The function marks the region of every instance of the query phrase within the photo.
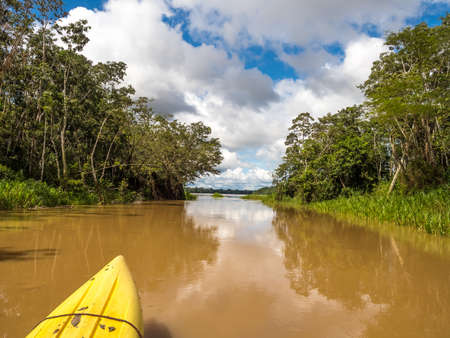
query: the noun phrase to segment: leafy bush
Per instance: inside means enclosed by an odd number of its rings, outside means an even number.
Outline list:
[[[185,190],[185,199],[188,200],[197,200],[198,197],[196,195],[192,194],[189,192]]]
[[[0,182],[0,209],[29,208],[39,206],[53,206],[69,204],[70,200],[68,193],[59,188],[50,187],[45,183],[33,180],[19,181],[13,181],[2,179]]]
[[[4,179],[0,179],[0,209],[5,210],[9,210],[17,208],[50,207],[73,204],[93,204],[98,203],[98,197],[92,192],[91,192],[79,182],[69,180],[65,191],[60,187],[52,187],[43,182],[30,179],[25,181]]]
[[[1,164],[0,165],[0,179],[13,180],[23,180],[23,175],[20,173],[18,173],[7,167]]]

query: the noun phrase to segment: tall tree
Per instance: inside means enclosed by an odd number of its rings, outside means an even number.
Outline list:
[[[217,139],[210,137],[211,130],[201,123],[185,124],[154,114],[151,108],[151,101],[146,98],[134,98],[135,90],[124,83],[126,65],[122,62],[94,63],[81,54],[88,41],[87,33],[89,28],[85,19],[62,26],[58,19],[63,15],[60,0],[0,0],[0,72],[1,82],[0,105],[0,164],[22,172],[25,178],[39,179],[52,185],[61,185],[65,189],[83,189],[97,193],[101,201],[113,199],[122,194],[129,194],[133,199],[138,191],[150,198],[184,198],[183,186],[201,175],[218,172],[215,167],[221,160],[220,145]]]
[[[335,114],[329,114],[319,119],[314,123],[309,113],[301,113],[293,121],[289,134],[286,139],[286,153],[280,166],[275,173],[275,181],[280,196],[285,194],[298,197],[307,202],[317,200],[328,199],[350,190],[369,190],[378,181],[377,170],[377,161],[382,161],[377,152],[380,143],[379,136],[374,134],[373,126],[366,118],[364,112],[361,107],[348,107]]]
[[[392,181],[390,192],[401,172],[409,185],[413,187],[420,187],[442,182],[448,167],[448,160],[450,145],[448,136],[449,132],[450,106],[448,91],[450,84],[449,70],[450,66],[450,27],[450,15],[446,15],[440,26],[428,27],[424,22],[412,28],[408,27],[397,33],[392,33],[387,37],[386,44],[389,48],[388,52],[381,54],[380,60],[375,62],[368,80],[361,87],[369,99],[368,103],[376,119],[389,133],[392,157],[395,163],[395,174]]]

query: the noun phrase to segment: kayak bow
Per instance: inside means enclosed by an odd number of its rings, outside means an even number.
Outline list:
[[[48,337],[105,337],[114,338],[118,337],[131,338],[143,337],[143,326],[142,313],[136,288],[123,256],[117,256],[62,303],[44,319],[28,334],[27,338]]]

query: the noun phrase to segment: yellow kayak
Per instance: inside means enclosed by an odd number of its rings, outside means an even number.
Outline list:
[[[35,327],[27,337],[102,337],[107,337],[111,338],[120,337],[134,338],[143,337],[143,326],[142,313],[136,288],[123,256],[118,256],[109,263],[70,296]]]

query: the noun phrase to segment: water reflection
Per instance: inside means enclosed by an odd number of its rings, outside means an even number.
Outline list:
[[[28,229],[21,231],[4,231],[0,238],[0,337],[22,337],[33,325],[106,263],[116,255],[123,254],[126,258],[134,277],[143,301],[143,307],[147,308],[155,305],[149,295],[158,294],[161,289],[169,298],[176,296],[172,291],[182,285],[198,278],[205,267],[215,262],[218,243],[213,230],[195,226],[192,217],[187,216],[182,203],[172,203],[171,207],[154,204],[134,206],[119,206],[41,211],[32,213],[37,217],[20,217]],[[155,324],[153,311],[149,311],[144,314],[147,323],[163,338],[163,323]],[[18,222],[17,214],[9,218],[4,216],[0,221],[0,225]]]
[[[299,296],[291,287],[282,258],[283,252],[283,242],[278,238],[272,223],[274,211],[258,202],[235,199],[219,200],[201,198],[187,206],[187,214],[192,216],[197,226],[205,228],[215,227],[220,241],[216,263],[207,267],[200,278],[178,289],[176,299],[162,307],[158,318],[168,324],[175,337],[286,337],[334,337],[357,336],[363,331],[365,322],[380,310],[380,306],[373,306],[363,311],[347,309],[338,302],[330,300],[318,292],[311,292],[306,296]]]
[[[252,201],[245,201],[241,200],[237,197],[233,198],[229,197],[225,199],[215,199],[208,196],[204,196],[200,195],[198,200],[193,203],[189,203],[186,209],[187,215],[192,216],[195,220],[197,226],[205,228],[212,227],[218,228],[216,234],[221,240],[232,239],[241,241],[258,242],[263,242],[272,231],[271,222],[274,214],[272,209],[264,206],[260,202]]]
[[[258,202],[229,198],[218,200],[203,196],[198,201],[180,202],[156,202],[125,206],[87,207],[0,214],[0,229],[13,227],[0,233],[0,337],[20,337],[108,261],[120,253],[125,256],[138,288],[143,309],[146,337],[175,338],[284,337],[413,337],[417,336],[444,337],[450,332],[449,309],[450,259],[447,255],[425,253],[392,237],[381,235],[362,228],[348,226],[326,217],[283,211],[274,211]]]
[[[0,261],[12,260],[14,261],[25,260],[36,259],[40,259],[54,256],[57,254],[57,250],[53,248],[32,249],[18,250],[13,249],[9,247],[0,248]]]
[[[279,237],[285,244],[284,261],[291,287],[300,295],[309,296],[312,292],[320,294],[343,305],[348,309],[357,309],[361,311],[376,304],[381,306],[381,310],[368,322],[362,336],[369,337],[384,337],[388,331],[390,337],[448,337],[450,312],[450,294],[448,286],[450,285],[450,259],[442,257],[424,254],[407,245],[398,242],[392,237],[381,236],[362,228],[347,226],[328,217],[295,212],[279,211],[274,219],[273,223]]]

